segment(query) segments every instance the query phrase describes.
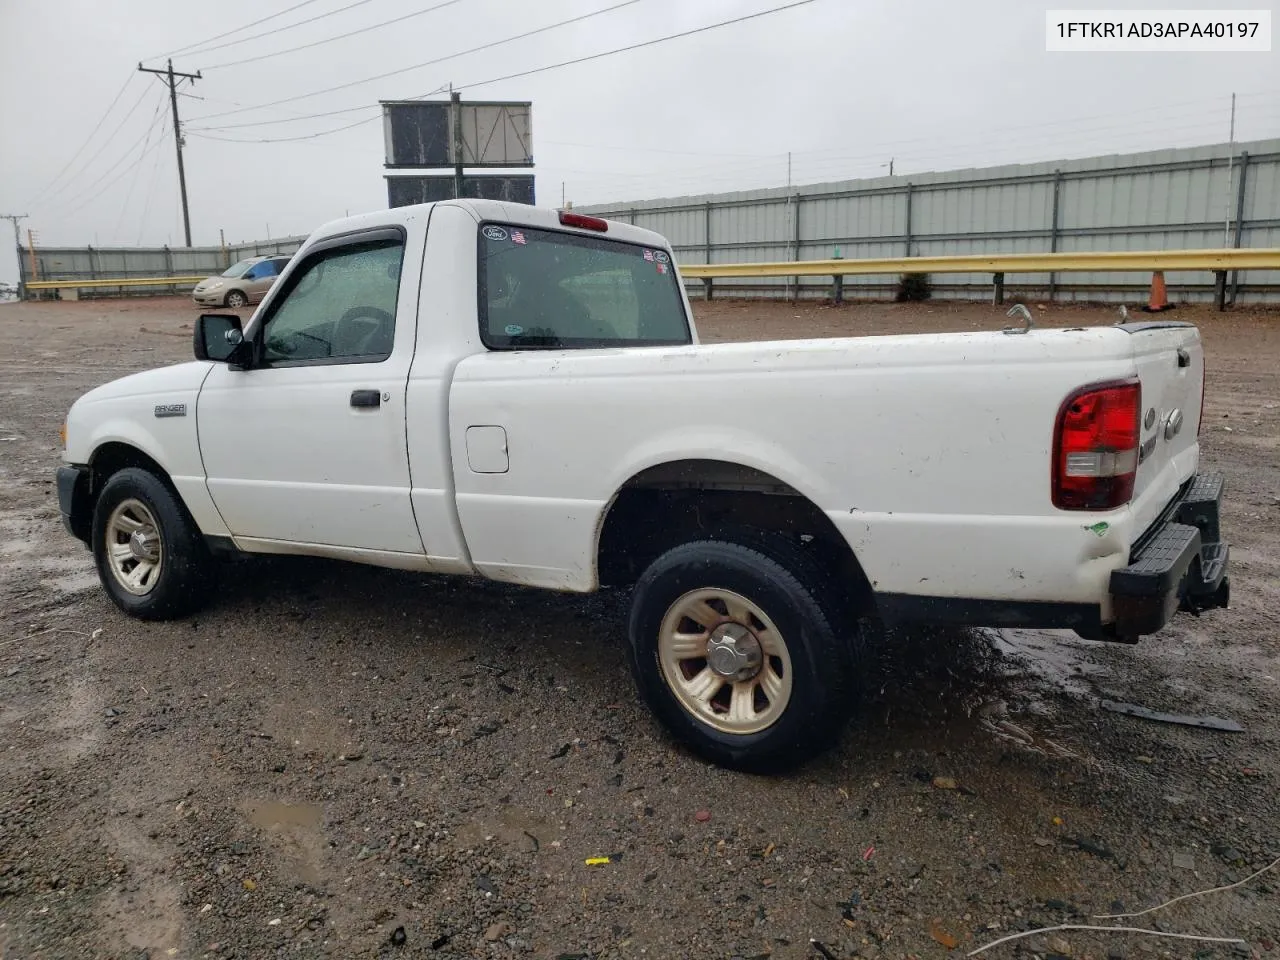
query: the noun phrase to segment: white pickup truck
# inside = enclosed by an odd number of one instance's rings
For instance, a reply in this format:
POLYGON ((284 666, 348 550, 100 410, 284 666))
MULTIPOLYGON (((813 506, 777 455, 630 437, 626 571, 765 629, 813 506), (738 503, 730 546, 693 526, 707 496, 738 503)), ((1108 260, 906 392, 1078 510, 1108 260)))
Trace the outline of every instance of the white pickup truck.
POLYGON ((243 330, 237 316, 201 315, 195 329, 195 361, 129 376, 86 393, 70 410, 57 485, 65 526, 92 548, 103 587, 123 611, 148 620, 187 615, 210 595, 220 554, 305 554, 430 573, 470 575, 566 592, 630 587, 629 656, 640 691, 664 725, 703 754, 725 765, 765 770, 794 763, 832 740, 856 700, 859 641, 869 624, 901 621, 1072 629, 1088 638, 1131 641, 1160 629, 1180 606, 1197 611, 1227 604, 1227 547, 1219 535, 1220 476, 1197 473, 1204 367, 1199 331, 1189 324, 1158 322, 1091 328, 700 345, 670 246, 654 232, 578 214, 487 201, 450 201, 341 219, 312 234, 243 330))

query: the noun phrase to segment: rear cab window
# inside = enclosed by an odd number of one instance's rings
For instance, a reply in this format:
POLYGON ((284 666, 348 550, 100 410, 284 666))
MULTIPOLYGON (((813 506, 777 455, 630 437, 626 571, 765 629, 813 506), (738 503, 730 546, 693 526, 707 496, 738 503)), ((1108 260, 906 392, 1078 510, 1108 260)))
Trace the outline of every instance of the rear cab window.
POLYGON ((693 342, 674 264, 665 250, 597 236, 490 222, 479 226, 479 317, 482 342, 491 350, 547 349, 685 345, 693 342))

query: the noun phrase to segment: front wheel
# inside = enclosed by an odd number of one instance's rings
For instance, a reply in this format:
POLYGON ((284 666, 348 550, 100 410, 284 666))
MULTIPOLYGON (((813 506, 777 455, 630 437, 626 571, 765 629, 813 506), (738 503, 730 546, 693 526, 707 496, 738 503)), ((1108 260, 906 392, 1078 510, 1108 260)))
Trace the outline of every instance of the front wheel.
POLYGON ((249 299, 242 291, 234 290, 228 293, 225 299, 225 306, 232 309, 240 309, 247 305, 249 299))
POLYGON ((99 578, 108 595, 121 610, 137 618, 152 620, 175 619, 197 610, 209 596, 215 571, 213 561, 198 530, 174 492, 153 474, 138 468, 126 468, 110 476, 98 497, 93 516, 92 545, 99 578))
POLYGON ((752 544, 715 540, 692 542, 671 549, 652 563, 636 585, 629 625, 631 665, 642 696, 668 731, 717 765, 766 773, 795 766, 834 742, 854 705, 853 662, 857 628, 838 623, 838 607, 825 595, 823 569, 801 548, 779 537, 752 544))

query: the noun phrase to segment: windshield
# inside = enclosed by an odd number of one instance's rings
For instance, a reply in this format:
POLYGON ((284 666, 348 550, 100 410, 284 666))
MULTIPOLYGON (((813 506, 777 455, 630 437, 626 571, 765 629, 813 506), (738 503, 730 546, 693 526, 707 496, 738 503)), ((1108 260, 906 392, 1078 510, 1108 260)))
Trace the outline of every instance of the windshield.
POLYGON ((666 250, 579 234, 487 223, 480 228, 479 251, 480 321, 482 341, 491 349, 566 348, 690 344, 691 336, 676 271, 666 250))
POLYGON ((238 262, 220 275, 225 278, 239 278, 253 266, 258 261, 251 259, 238 262))

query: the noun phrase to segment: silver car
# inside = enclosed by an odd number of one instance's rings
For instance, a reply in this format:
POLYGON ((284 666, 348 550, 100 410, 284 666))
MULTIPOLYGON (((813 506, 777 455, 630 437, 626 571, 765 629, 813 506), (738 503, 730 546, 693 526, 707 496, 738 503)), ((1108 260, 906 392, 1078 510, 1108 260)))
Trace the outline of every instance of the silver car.
POLYGON ((201 306, 216 306, 237 309, 262 300, 291 258, 284 255, 250 257, 237 263, 220 275, 203 280, 194 288, 192 296, 195 303, 201 306))

